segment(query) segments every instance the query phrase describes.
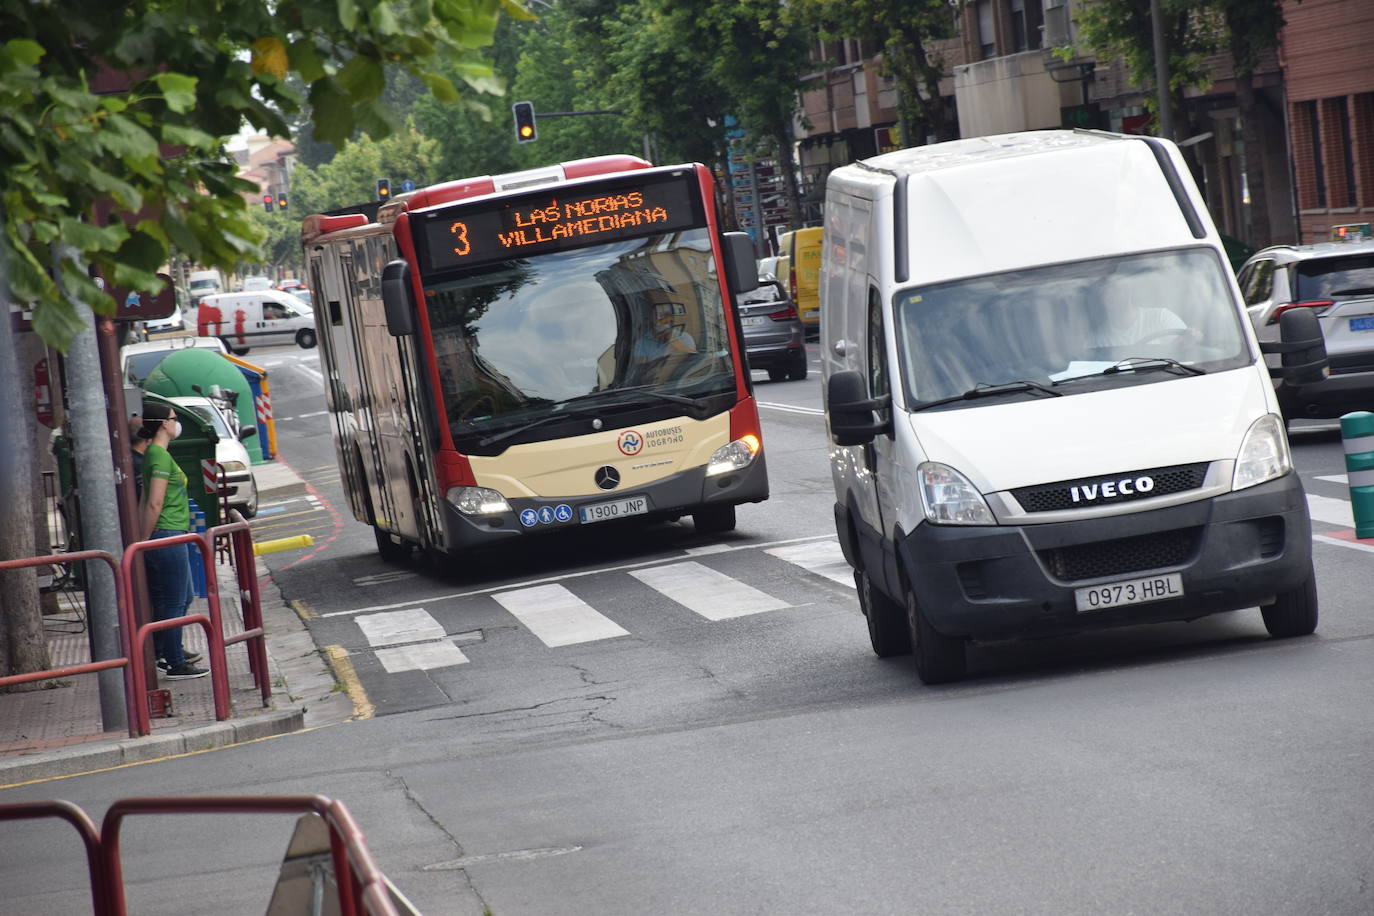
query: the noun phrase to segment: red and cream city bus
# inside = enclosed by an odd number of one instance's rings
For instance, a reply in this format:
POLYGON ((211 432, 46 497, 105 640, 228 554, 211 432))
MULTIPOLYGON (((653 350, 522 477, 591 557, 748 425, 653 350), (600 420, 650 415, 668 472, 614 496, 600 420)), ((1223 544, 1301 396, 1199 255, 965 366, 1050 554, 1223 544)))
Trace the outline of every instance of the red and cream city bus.
POLYGON ((659 167, 630 156, 612 156, 441 184, 397 197, 379 208, 375 221, 362 214, 309 216, 302 228, 336 449, 354 516, 374 528, 380 554, 400 560, 413 549, 454 555, 476 546, 633 516, 672 518, 690 515, 700 532, 732 530, 736 505, 767 499, 768 485, 761 435, 733 295, 757 286, 749 237, 718 230, 711 173, 701 165, 659 167))

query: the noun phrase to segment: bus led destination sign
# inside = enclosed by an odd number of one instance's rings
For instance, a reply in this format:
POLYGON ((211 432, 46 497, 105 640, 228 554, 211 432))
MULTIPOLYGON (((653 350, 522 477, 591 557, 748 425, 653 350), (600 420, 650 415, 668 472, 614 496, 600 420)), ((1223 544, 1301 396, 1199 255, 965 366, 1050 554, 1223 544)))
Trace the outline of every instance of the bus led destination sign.
POLYGON ((424 231, 430 270, 445 270, 498 260, 505 260, 633 238, 674 232, 704 225, 700 204, 694 200, 694 174, 653 176, 656 181, 627 184, 622 179, 593 191, 582 185, 563 193, 556 187, 537 194, 450 208, 429 216, 424 231))

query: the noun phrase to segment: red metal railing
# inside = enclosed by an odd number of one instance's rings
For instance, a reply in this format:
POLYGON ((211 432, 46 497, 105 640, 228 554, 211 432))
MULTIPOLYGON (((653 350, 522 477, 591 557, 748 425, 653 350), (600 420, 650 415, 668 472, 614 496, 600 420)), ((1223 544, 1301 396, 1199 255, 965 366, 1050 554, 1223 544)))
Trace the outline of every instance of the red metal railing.
MULTIPOLYGON (((112 555, 103 551, 90 550, 27 558, 0 561, 0 570, 56 565, 66 566, 79 562, 98 559, 109 564, 115 580, 117 616, 120 630, 121 657, 23 674, 0 677, 0 687, 42 680, 92 673, 115 668, 123 668, 126 698, 126 706, 131 737, 148 732, 137 732, 136 710, 139 705, 133 699, 143 696, 143 692, 135 690, 135 676, 142 678, 141 666, 129 663, 131 657, 129 635, 133 630, 132 603, 125 596, 129 589, 126 564, 123 570, 112 555)), ((146 702, 143 708, 146 717, 146 702)))
MULTIPOLYGON (((217 526, 206 533, 206 537, 216 545, 224 538, 229 539, 242 612, 243 633, 224 639, 225 647, 246 641, 250 670, 261 693, 263 706, 270 703, 271 690, 261 606, 261 599, 250 525, 237 512, 231 510, 231 522, 217 526)), ((207 595, 211 588, 207 580, 207 595)))
POLYGON ((342 802, 317 795, 290 796, 210 796, 129 798, 116 801, 107 811, 99 833, 83 810, 65 801, 32 802, 0 805, 0 821, 57 817, 67 820, 77 829, 85 843, 95 916, 127 916, 120 851, 120 830, 126 818, 137 815, 215 813, 319 814, 329 829, 332 860, 342 916, 400 916, 390 892, 388 882, 369 851, 364 834, 342 802))

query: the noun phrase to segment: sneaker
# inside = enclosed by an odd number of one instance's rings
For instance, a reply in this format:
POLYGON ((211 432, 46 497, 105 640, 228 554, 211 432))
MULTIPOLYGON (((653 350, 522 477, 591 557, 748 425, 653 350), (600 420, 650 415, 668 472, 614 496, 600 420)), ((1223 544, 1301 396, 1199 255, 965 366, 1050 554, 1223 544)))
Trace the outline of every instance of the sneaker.
POLYGON ((185 662, 179 666, 171 667, 166 670, 165 675, 169 680, 188 679, 193 679, 203 677, 209 674, 209 670, 196 667, 189 662, 185 662))
POLYGON ((169 667, 169 663, 163 658, 160 657, 156 659, 156 664, 157 668, 165 672, 169 667))
POLYGON ((195 652, 184 652, 184 662, 190 664, 194 664, 202 659, 202 654, 195 652))

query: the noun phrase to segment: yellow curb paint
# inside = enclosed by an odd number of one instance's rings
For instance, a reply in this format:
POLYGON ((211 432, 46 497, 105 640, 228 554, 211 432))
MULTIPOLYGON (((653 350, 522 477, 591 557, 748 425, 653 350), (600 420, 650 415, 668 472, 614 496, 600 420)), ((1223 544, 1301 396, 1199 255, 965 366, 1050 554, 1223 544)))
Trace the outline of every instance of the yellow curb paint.
POLYGON ((300 600, 289 600, 287 604, 297 615, 303 621, 317 618, 318 614, 305 602, 300 600))
POLYGON ((275 513, 268 515, 262 515, 255 519, 251 526, 255 530, 264 527, 269 527, 280 520, 285 519, 318 514, 326 510, 322 508, 313 508, 311 509, 288 513, 275 513))
POLYGON ((254 542, 254 556, 311 546, 315 543, 313 537, 307 534, 293 537, 254 542))
POLYGON ((373 716, 376 708, 368 700, 364 689, 349 659, 348 653, 342 646, 332 645, 325 648, 325 653, 338 681, 342 685, 354 708, 354 719, 367 719, 373 716))

